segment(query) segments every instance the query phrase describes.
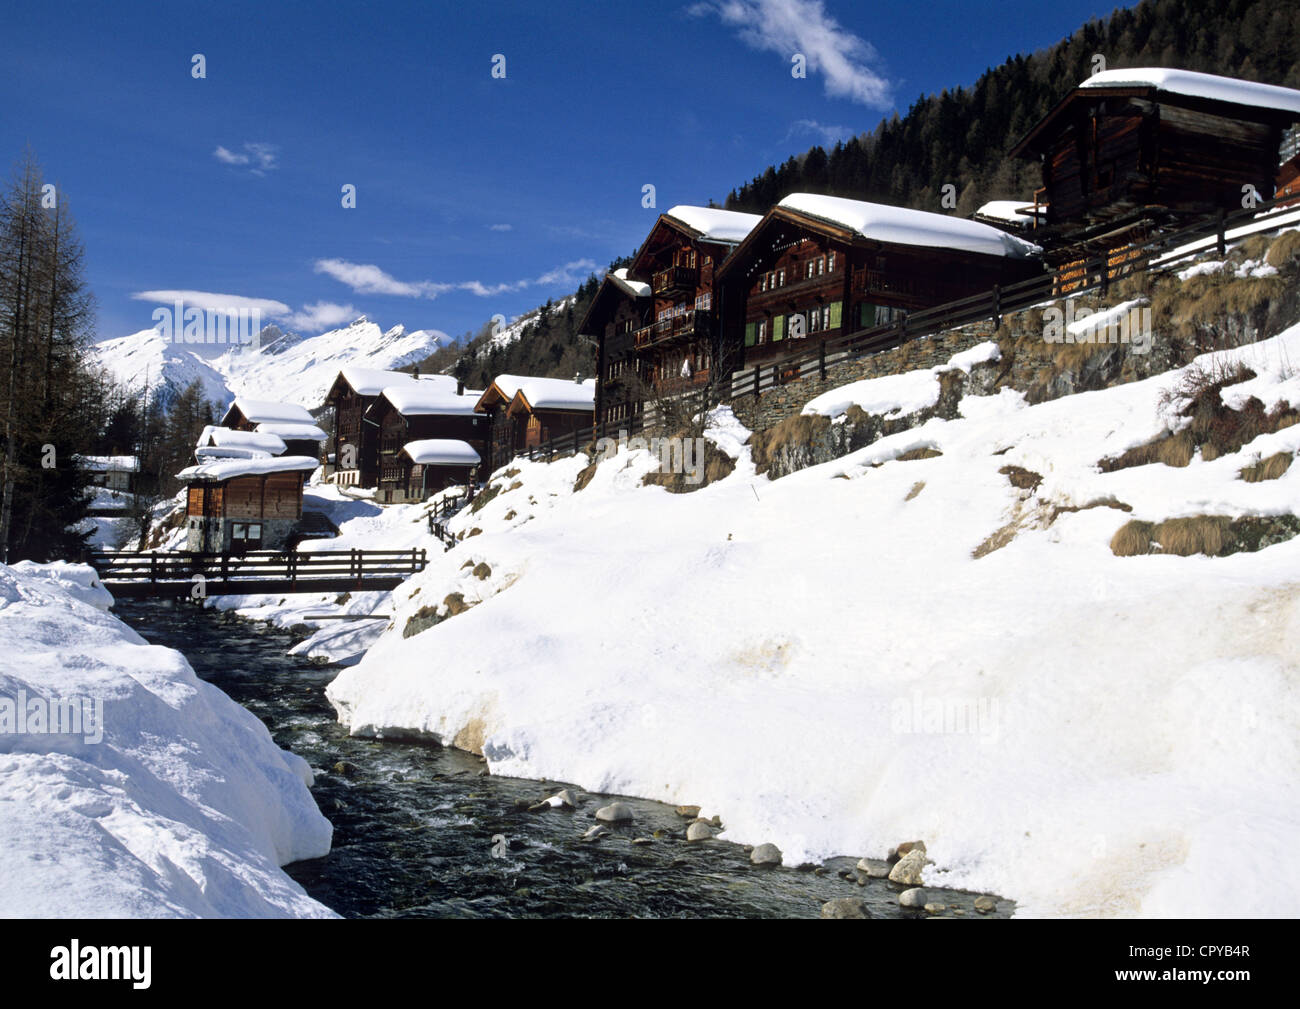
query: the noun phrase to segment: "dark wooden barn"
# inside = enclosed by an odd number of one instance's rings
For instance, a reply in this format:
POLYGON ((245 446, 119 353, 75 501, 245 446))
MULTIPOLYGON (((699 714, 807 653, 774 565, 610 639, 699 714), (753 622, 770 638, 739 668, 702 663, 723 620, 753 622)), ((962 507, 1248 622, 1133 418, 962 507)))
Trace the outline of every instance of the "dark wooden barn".
POLYGON ((478 400, 476 409, 486 420, 489 431, 487 472, 499 468, 519 453, 546 441, 592 425, 595 405, 596 383, 595 379, 573 380, 507 375, 498 376, 478 400))
POLYGON ((642 392, 653 398, 675 397, 708 383, 721 342, 715 288, 715 272, 761 219, 758 215, 680 204, 660 216, 628 269, 627 277, 649 285, 651 305, 646 324, 632 332, 632 350, 640 362, 642 392))
POLYGON ((1035 246, 994 227, 960 218, 840 198, 808 194, 792 194, 767 213, 718 273, 725 337, 743 366, 755 365, 787 353, 794 347, 894 321, 898 312, 930 307, 1042 274, 1043 268, 1035 246))
POLYGON ((238 553, 248 550, 280 548, 302 518, 303 485, 317 465, 315 458, 299 456, 206 459, 178 474, 178 478, 187 485, 187 550, 238 553))
POLYGON ((477 396, 448 394, 443 387, 434 383, 408 381, 385 387, 366 412, 362 421, 377 432, 378 456, 378 499, 387 502, 405 500, 411 485, 409 460, 403 461, 401 454, 407 444, 421 440, 438 439, 464 442, 481 458, 486 451, 488 438, 487 420, 476 412, 477 396))
POLYGON ((649 325, 653 303, 649 282, 630 280, 626 268, 613 271, 606 275, 578 329, 579 334, 594 339, 598 347, 595 417, 597 423, 629 423, 641 412, 641 363, 634 346, 634 334, 649 325))
POLYGON ((1118 247, 1145 228, 1223 211, 1240 210, 1251 191, 1266 200, 1272 196, 1280 140, 1285 126, 1300 119, 1300 91, 1176 69, 1142 68, 1099 72, 1069 93, 1010 152, 1012 156, 1039 159, 1043 167, 1040 200, 1047 203, 1046 229, 1099 241, 1102 249, 1118 247))
POLYGON ((326 396, 325 405, 333 409, 333 439, 331 445, 332 468, 330 479, 342 485, 368 487, 376 486, 379 478, 379 440, 377 427, 363 423, 364 416, 386 387, 417 381, 430 384, 445 394, 455 394, 461 389, 455 379, 441 375, 427 375, 415 376, 411 373, 368 368, 348 367, 341 370, 326 396))
POLYGON ((398 473, 385 485, 393 501, 422 501, 429 496, 450 486, 466 486, 472 491, 482 460, 481 454, 466 441, 440 438, 418 440, 405 444, 392 462, 398 473))

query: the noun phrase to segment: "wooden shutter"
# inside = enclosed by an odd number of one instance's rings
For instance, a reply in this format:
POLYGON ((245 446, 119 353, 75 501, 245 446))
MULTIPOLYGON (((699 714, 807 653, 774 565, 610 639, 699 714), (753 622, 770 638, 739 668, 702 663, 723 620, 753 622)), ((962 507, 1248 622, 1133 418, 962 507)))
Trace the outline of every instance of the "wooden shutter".
POLYGON ((745 325, 745 329, 744 346, 751 347, 755 345, 756 337, 756 323, 750 322, 745 325))
POLYGON ((842 324, 842 301, 831 302, 830 307, 828 328, 832 329, 839 328, 842 324))

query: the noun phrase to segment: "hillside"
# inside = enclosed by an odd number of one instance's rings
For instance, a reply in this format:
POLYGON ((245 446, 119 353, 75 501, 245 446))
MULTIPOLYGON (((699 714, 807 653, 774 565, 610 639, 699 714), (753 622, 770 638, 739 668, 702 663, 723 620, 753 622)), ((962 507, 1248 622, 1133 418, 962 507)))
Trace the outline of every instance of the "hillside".
POLYGON ((823 193, 938 211, 944 184, 955 185, 958 200, 954 213, 966 215, 991 198, 1029 198, 1041 182, 1036 162, 1008 160, 1006 153, 1072 86, 1092 74, 1094 56, 1103 55, 1108 67, 1168 66, 1300 88, 1300 21, 1292 6, 1263 0, 1146 0, 1130 9, 1118 9, 1105 19, 1091 21, 1057 44, 1028 55, 1015 55, 985 73, 972 85, 918 98, 905 115, 881 121, 873 130, 826 150, 819 145, 766 170, 727 195, 726 208, 761 213, 791 192, 823 193))

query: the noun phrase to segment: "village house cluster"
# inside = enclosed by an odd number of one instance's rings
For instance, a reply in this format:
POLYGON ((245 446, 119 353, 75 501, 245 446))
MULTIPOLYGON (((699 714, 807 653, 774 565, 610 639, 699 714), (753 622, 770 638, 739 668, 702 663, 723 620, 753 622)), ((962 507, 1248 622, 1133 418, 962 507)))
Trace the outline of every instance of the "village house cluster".
POLYGON ((419 501, 451 486, 472 487, 516 455, 563 435, 663 426, 667 406, 711 384, 719 396, 795 348, 902 321, 909 314, 1052 273, 1066 290, 1087 256, 1122 262, 1128 248, 1162 228, 1255 205, 1247 201, 1300 196, 1300 148, 1292 124, 1300 120, 1300 91, 1182 70, 1135 69, 1100 72, 1073 89, 1011 151, 1041 162, 1043 186, 1030 199, 989 201, 968 219, 826 195, 795 192, 761 216, 710 207, 677 205, 660 215, 628 267, 606 274, 578 330, 598 344, 596 377, 568 379, 500 375, 483 391, 467 390, 451 376, 347 367, 341 370, 321 406, 334 417, 329 437, 303 407, 236 399, 219 426, 205 429, 193 465, 179 475, 189 485, 189 549, 225 551, 278 546, 301 529, 303 483, 318 466, 341 487, 373 488, 380 503, 419 501))

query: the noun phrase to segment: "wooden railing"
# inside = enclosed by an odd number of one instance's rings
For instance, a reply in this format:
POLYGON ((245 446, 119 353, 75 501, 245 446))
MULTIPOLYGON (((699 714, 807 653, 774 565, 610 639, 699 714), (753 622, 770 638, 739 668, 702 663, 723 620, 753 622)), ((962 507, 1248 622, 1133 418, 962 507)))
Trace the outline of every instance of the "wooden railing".
POLYGON ((692 309, 678 315, 663 318, 634 332, 634 347, 641 349, 673 339, 698 335, 708 335, 711 311, 702 309, 692 309))
POLYGON ((602 438, 617 438, 621 434, 635 435, 644 429, 644 418, 642 414, 637 414, 629 418, 618 421, 607 421, 577 429, 567 434, 556 437, 519 453, 531 460, 543 459, 547 461, 575 454, 590 444, 602 438))
POLYGON ((241 554, 198 552, 91 552, 87 558, 105 584, 116 596, 156 596, 175 595, 206 596, 244 594, 372 590, 394 588, 427 565, 427 552, 421 548, 404 550, 254 551, 241 554))
POLYGON ((662 294, 675 290, 693 290, 696 284, 696 268, 680 266, 673 266, 652 274, 652 289, 655 294, 662 294))

